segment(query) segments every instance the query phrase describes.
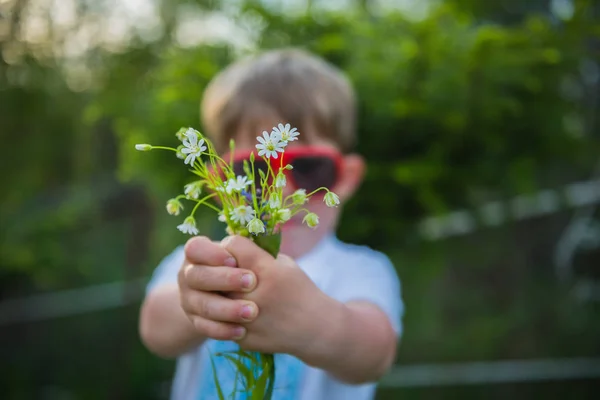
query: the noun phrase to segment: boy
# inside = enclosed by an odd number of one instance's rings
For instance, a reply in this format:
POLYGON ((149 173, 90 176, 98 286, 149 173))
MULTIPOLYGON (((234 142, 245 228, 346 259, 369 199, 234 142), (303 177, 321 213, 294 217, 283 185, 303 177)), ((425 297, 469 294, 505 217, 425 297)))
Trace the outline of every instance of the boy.
MULTIPOLYGON (((387 257, 368 248, 343 244, 334 237, 340 209, 327 207, 320 198, 312 198, 305 207, 318 215, 320 220, 316 230, 302 225, 301 214, 283 226, 281 254, 276 260, 245 237, 229 237, 218 243, 203 237, 194 237, 163 261, 154 274, 141 310, 140 333, 146 347, 162 357, 179 357, 171 395, 173 399, 218 399, 209 355, 239 347, 246 350, 276 353, 276 378, 273 399, 326 400, 365 400, 374 397, 375 383, 393 363, 401 327, 402 307, 399 280, 387 257)), ((205 131, 221 153, 226 153, 230 138, 236 141, 236 156, 254 150, 257 135, 281 122, 289 123, 301 132, 300 139, 289 143, 285 153, 293 167, 286 189, 289 194, 299 187, 308 190, 325 185, 339 196, 342 204, 352 196, 362 179, 365 164, 360 156, 350 153, 355 137, 355 103, 353 90, 341 71, 321 60, 300 50, 281 50, 267 52, 234 64, 219 74, 206 89, 201 107, 205 131)), ((214 357, 220 381, 227 397, 235 379, 235 371, 223 357, 214 357)))

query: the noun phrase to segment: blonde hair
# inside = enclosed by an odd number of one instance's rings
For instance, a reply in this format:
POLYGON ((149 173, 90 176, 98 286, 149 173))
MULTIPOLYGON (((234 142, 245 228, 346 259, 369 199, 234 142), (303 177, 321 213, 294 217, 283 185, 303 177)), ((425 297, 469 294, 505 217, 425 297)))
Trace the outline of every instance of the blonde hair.
POLYGON ((354 91, 350 83, 341 70, 321 59, 297 48, 269 51, 234 63, 226 68, 211 81, 205 90, 201 104, 201 116, 205 132, 213 141, 219 151, 225 150, 230 139, 241 129, 257 130, 260 122, 269 117, 279 118, 284 123, 289 123, 301 132, 308 125, 315 128, 319 136, 332 140, 344 152, 350 151, 355 144, 356 104, 354 91))

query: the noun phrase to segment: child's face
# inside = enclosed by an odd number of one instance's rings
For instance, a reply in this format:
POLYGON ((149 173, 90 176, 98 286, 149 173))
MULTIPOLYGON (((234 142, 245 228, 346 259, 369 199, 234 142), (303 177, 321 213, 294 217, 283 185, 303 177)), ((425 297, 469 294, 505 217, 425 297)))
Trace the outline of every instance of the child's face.
MULTIPOLYGON (((301 222, 306 213, 300 212, 283 226, 281 252, 294 258, 298 258, 308 252, 325 236, 335 231, 341 207, 354 193, 362 181, 364 169, 364 163, 361 157, 355 154, 347 155, 342 155, 335 144, 310 130, 301 133, 298 141, 289 142, 285 152, 290 156, 288 160, 294 168, 290 173, 297 174, 302 173, 298 188, 294 185, 293 178, 288 180, 287 185, 284 190, 284 197, 292 193, 297 189, 306 189, 309 194, 312 186, 317 187, 324 185, 339 196, 342 205, 336 208, 326 207, 321 193, 311 198, 304 208, 319 215, 319 225, 315 228, 310 228, 301 222), (308 159, 308 154, 319 154, 318 158, 314 156, 308 159), (337 164, 339 168, 333 168, 337 164)), ((265 124, 259 132, 249 132, 241 131, 233 137, 236 144, 236 152, 255 150, 256 139, 265 129, 268 133, 275 124, 265 124)))

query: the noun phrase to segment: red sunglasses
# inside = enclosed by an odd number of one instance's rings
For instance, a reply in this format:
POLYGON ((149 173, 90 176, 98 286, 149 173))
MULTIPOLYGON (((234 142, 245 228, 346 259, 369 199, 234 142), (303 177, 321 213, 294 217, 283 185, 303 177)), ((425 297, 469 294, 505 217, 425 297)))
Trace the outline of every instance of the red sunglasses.
MULTIPOLYGON (((333 190, 339 179, 343 163, 343 158, 340 152, 333 148, 320 146, 295 146, 286 148, 284 153, 279 153, 278 159, 268 158, 272 170, 276 173, 282 165, 281 157, 283 160, 283 165, 290 164, 293 168, 290 170, 284 170, 288 183, 294 189, 304 189, 309 193, 321 187, 325 187, 329 189, 333 190)), ((235 151, 233 158, 233 170, 236 175, 244 175, 243 164, 244 160, 248 160, 253 150, 235 151)), ((264 159, 260 158, 255 158, 254 164, 255 172, 255 182, 259 180, 259 169, 268 174, 268 168, 264 159)), ((230 155, 226 154, 222 159, 229 160, 230 155)))

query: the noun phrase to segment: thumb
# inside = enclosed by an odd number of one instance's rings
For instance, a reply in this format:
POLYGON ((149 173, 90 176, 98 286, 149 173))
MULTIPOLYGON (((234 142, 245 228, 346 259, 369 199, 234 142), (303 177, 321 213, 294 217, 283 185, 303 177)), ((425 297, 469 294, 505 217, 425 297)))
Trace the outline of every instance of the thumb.
POLYGON ((219 243, 215 243, 205 236, 200 236, 189 239, 184 248, 185 257, 189 263, 212 266, 224 266, 235 267, 237 266, 236 259, 223 247, 219 243))
POLYGON ((236 259, 238 267, 250 270, 256 273, 266 267, 274 261, 274 258, 268 253, 248 238, 240 236, 229 236, 220 243, 223 249, 233 256, 236 259))

